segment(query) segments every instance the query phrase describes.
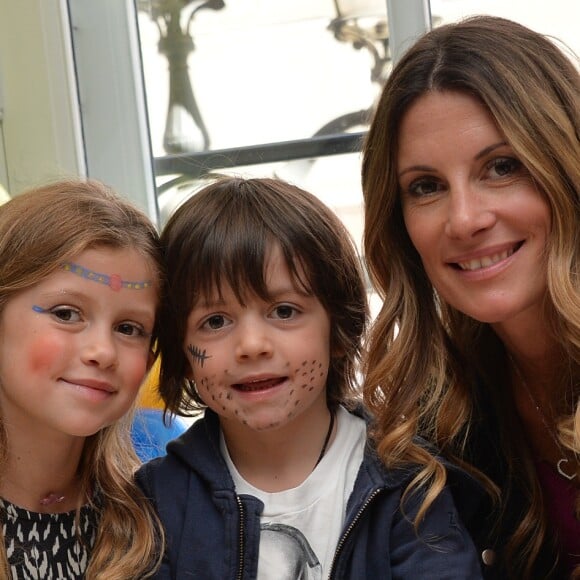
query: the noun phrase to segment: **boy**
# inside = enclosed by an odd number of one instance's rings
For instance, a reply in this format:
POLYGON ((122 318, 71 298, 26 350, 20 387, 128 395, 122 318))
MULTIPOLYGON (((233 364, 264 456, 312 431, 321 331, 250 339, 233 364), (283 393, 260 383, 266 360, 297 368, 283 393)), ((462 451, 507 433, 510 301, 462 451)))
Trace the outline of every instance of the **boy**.
POLYGON ((402 492, 414 474, 411 469, 393 473, 386 471, 367 442, 367 427, 360 411, 355 412, 356 387, 355 372, 367 318, 366 292, 355 247, 338 218, 313 195, 279 180, 226 178, 211 184, 184 203, 171 218, 162 235, 168 273, 167 298, 160 338, 161 363, 160 392, 170 412, 183 413, 206 406, 205 416, 168 447, 168 456, 144 466, 137 477, 154 502, 167 531, 167 552, 159 578, 293 578, 376 578, 407 577, 478 578, 479 566, 471 541, 455 514, 455 507, 448 489, 415 529, 413 524, 420 493, 401 501, 402 492))

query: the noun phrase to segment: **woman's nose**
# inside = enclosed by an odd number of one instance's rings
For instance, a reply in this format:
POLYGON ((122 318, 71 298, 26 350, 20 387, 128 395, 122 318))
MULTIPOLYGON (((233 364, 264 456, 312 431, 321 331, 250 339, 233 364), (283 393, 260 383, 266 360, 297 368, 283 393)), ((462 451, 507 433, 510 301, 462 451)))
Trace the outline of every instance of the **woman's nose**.
POLYGON ((492 227, 496 220, 495 213, 484 194, 480 194, 468 185, 464 184, 462 186, 451 190, 448 199, 447 218, 445 226, 445 232, 450 238, 461 239, 469 239, 478 233, 492 227))

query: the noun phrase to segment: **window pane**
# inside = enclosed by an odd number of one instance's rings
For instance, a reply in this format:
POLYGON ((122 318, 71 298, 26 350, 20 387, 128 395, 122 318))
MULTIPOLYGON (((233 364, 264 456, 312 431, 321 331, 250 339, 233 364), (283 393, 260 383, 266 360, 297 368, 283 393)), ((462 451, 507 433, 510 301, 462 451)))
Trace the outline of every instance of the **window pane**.
POLYGON ((518 22, 544 34, 552 35, 564 43, 577 54, 580 54, 580 35, 578 31, 580 20, 580 2, 576 0, 511 0, 507 2, 503 0, 431 0, 431 10, 435 24, 455 21, 468 16, 478 14, 486 14, 504 17, 518 22))
POLYGON ((138 0, 139 22, 154 157, 172 153, 203 151, 306 138, 316 134, 340 133, 358 126, 377 95, 386 66, 386 0, 292 0, 234 0, 218 1, 138 0), (347 18, 347 12, 360 17, 347 18))

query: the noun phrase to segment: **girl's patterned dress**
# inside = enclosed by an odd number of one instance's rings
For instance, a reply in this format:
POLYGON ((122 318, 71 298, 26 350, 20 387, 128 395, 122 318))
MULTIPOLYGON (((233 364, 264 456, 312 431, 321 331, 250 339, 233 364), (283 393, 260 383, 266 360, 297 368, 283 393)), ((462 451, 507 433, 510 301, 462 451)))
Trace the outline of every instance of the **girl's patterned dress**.
POLYGON ((96 507, 87 505, 81 508, 78 523, 76 511, 52 514, 32 512, 0 499, 0 512, 5 545, 10 569, 13 580, 81 580, 84 576, 95 540, 98 526, 98 513, 96 507))

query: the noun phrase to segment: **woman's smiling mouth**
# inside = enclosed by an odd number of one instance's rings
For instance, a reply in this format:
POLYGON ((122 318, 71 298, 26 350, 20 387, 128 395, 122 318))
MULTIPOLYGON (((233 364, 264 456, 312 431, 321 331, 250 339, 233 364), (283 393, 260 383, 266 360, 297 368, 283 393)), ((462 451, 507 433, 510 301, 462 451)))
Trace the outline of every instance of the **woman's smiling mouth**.
POLYGON ((489 267, 506 259, 511 256, 520 249, 524 242, 523 241, 510 248, 503 251, 490 254, 489 255, 464 261, 460 261, 452 264, 455 268, 465 271, 474 271, 489 267))

